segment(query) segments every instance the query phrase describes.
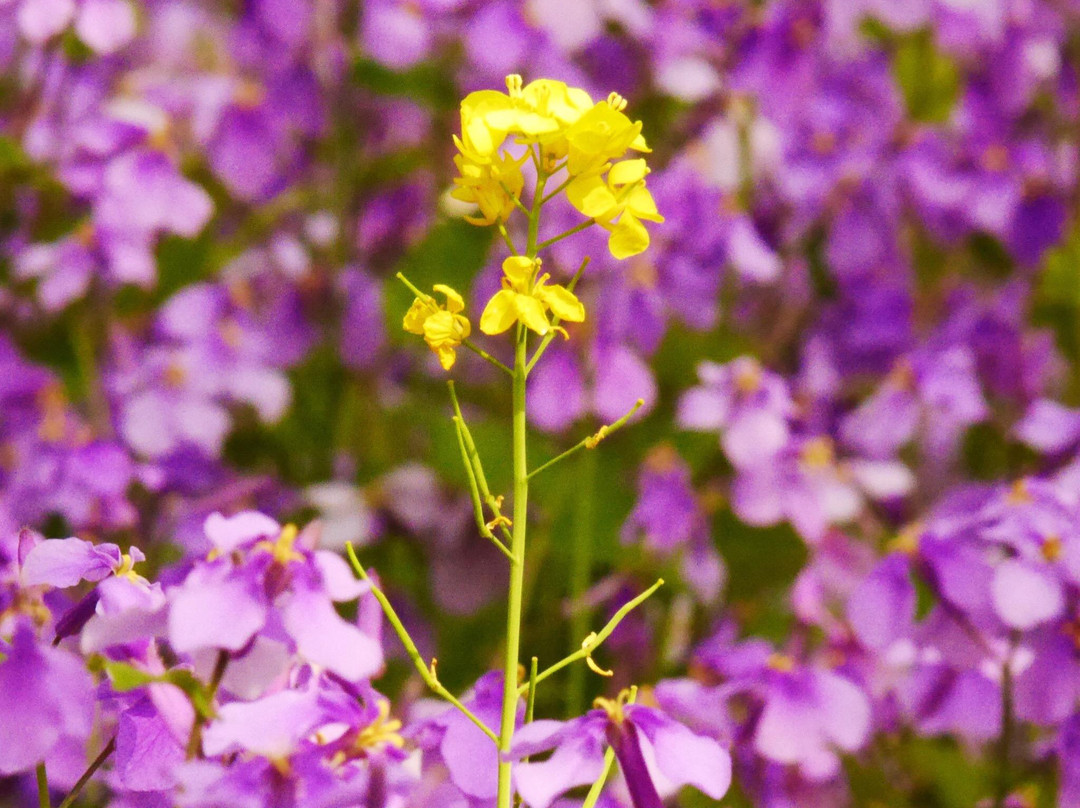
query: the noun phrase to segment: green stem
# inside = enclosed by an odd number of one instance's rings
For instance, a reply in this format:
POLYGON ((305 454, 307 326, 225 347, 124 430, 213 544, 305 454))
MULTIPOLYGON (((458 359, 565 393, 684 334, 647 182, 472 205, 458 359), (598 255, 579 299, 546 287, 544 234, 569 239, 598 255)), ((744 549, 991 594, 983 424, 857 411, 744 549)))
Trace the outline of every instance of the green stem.
POLYGON ((462 431, 462 420, 455 415, 454 420, 456 434, 462 459, 470 486, 470 492, 473 505, 474 515, 480 534, 494 544, 513 564, 516 560, 509 550, 491 531, 484 519, 481 498, 477 484, 476 475, 466 447, 462 431))
POLYGON ((453 381, 448 379, 447 384, 455 414, 455 417, 465 444, 468 459, 471 464, 482 501, 487 504, 499 525, 504 538, 508 542, 513 542, 510 533, 507 529, 501 510, 501 497, 495 497, 490 491, 477 448, 462 413, 453 381))
POLYGON ((595 433, 583 439, 577 444, 551 459, 529 473, 527 477, 531 478, 562 460, 574 454, 582 448, 594 448, 601 441, 617 430, 623 427, 639 408, 645 403, 643 399, 638 399, 630 410, 618 420, 609 425, 604 425, 595 433))
POLYGON ((116 738, 113 737, 80 777, 71 790, 61 803, 59 808, 71 808, 85 786, 113 752, 116 748, 116 738))
MULTIPOLYGON (((577 505, 573 527, 573 544, 570 575, 569 600, 572 610, 569 635, 578 642, 587 634, 592 618, 592 611, 584 600, 591 578, 595 508, 594 502, 597 467, 597 453, 589 451, 579 460, 578 475, 577 505)), ((576 717, 583 712, 587 675, 587 667, 575 665, 570 671, 565 700, 568 718, 576 717)))
MULTIPOLYGON (((520 561, 511 566, 510 577, 503 672, 504 682, 500 729, 500 752, 509 752, 514 732, 518 698, 518 672, 525 558, 528 485, 526 418, 526 349, 527 330, 519 325, 516 342, 513 393, 513 524, 511 554, 520 561)), ((512 808, 511 763, 500 758, 498 773, 498 786, 497 801, 498 808, 512 808)))
POLYGON ((462 345, 475 353, 497 368, 511 376, 513 375, 513 371, 503 363, 493 356, 478 346, 470 340, 467 339, 462 341, 462 345))
POLYGON ((1011 773, 1012 739, 1015 726, 1015 716, 1013 692, 1012 661, 1016 638, 1011 641, 1009 652, 1002 667, 1002 727, 997 750, 997 775, 995 787, 994 808, 1004 808, 1010 795, 1012 778, 1011 773))
POLYGON ((346 553, 355 573, 363 580, 369 583, 372 592, 420 675, 422 679, 428 687, 453 705, 495 743, 499 744, 499 737, 439 682, 435 670, 435 659, 430 667, 425 663, 412 639, 384 593, 375 584, 360 563, 350 541, 346 546, 346 553))
POLYGON ((503 223, 498 223, 498 230, 508 248, 513 256, 518 256, 519 254, 507 229, 503 223))
POLYGON ((525 723, 530 723, 534 720, 535 700, 538 666, 538 658, 533 656, 530 663, 529 686, 527 700, 525 719, 525 723))
POLYGON ((410 281, 406 277, 402 272, 397 272, 396 277, 418 298, 422 300, 431 300, 433 299, 431 295, 423 292, 419 289, 410 281))
MULTIPOLYGON (((519 322, 516 334, 512 405, 513 459, 513 522, 511 553, 518 560, 510 569, 505 645, 503 693, 499 737, 500 753, 508 752, 512 743, 519 697, 517 687, 524 581, 528 493, 526 390, 528 351, 528 330, 519 322)), ((537 159, 537 180, 529 216, 526 251, 527 258, 536 258, 540 211, 547 177, 537 159)), ((497 808, 513 808, 513 789, 511 779, 511 763, 500 756, 498 767, 497 808)))
POLYGON ((546 248, 595 224, 595 220, 590 218, 576 226, 556 236, 546 240, 537 245, 536 250, 537 252, 546 248))
POLYGON ((43 760, 36 765, 36 776, 38 792, 38 800, 40 808, 51 808, 47 775, 45 764, 43 760))
POLYGON ((614 750, 610 747, 605 751, 604 761, 604 765, 600 776, 592 785, 582 805, 582 808, 593 808, 598 800, 603 790, 614 764, 615 756, 614 750))
MULTIPOLYGON (((219 650, 207 689, 207 703, 212 704, 229 662, 229 651, 219 650)), ((205 721, 200 715, 196 714, 189 737, 186 753, 189 760, 201 755, 202 743, 202 732, 205 721)))

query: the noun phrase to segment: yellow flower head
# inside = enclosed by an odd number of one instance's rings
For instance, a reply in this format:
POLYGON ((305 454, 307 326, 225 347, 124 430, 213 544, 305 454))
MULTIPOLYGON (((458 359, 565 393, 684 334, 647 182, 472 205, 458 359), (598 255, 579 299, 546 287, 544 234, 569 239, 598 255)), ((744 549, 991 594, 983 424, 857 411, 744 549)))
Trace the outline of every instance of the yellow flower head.
POLYGON ((593 219, 610 231, 609 249, 615 258, 624 259, 643 252, 649 245, 649 235, 640 220, 663 222, 665 217, 660 215, 651 194, 646 187, 645 178, 649 170, 643 158, 620 161, 609 168, 606 180, 598 172, 576 177, 571 181, 566 190, 568 200, 582 214, 593 219))
POLYGON ((571 175, 579 175, 594 171, 603 171, 602 167, 610 160, 621 158, 629 148, 642 152, 650 151, 641 135, 642 123, 631 121, 623 111, 627 101, 613 92, 606 100, 596 104, 569 127, 566 134, 568 145, 568 170, 571 175))
POLYGON ((572 322, 582 322, 585 316, 584 307, 572 292, 559 284, 546 285, 550 275, 544 274, 537 277, 542 261, 521 256, 510 256, 503 263, 502 289, 493 296, 485 308, 480 321, 480 330, 489 335, 501 334, 517 321, 539 334, 546 335, 552 328, 548 313, 553 314, 560 319, 572 322))
POLYGON ((430 349, 436 353, 443 368, 448 371, 453 365, 456 359, 455 350, 471 333, 471 327, 468 319, 460 313, 464 308, 463 297, 449 286, 438 284, 432 288, 446 297, 446 305, 440 306, 434 298, 429 296, 417 297, 404 317, 403 326, 406 331, 423 336, 430 349))

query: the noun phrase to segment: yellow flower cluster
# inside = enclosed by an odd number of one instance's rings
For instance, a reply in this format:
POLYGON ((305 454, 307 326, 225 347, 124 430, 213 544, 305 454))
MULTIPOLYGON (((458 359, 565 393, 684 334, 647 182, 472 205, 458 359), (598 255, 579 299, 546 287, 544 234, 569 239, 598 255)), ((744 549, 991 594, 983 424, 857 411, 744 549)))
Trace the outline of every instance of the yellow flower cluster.
POLYGON ((622 160, 629 150, 645 153, 650 151, 641 133, 642 123, 631 121, 624 112, 626 101, 613 92, 606 100, 594 103, 587 92, 559 81, 540 79, 523 86, 521 76, 508 76, 506 93, 486 89, 469 94, 461 104, 462 137, 454 137, 459 153, 454 159, 459 172, 453 197, 477 205, 479 213, 467 220, 485 226, 506 220, 519 202, 524 183, 522 167, 532 152, 538 160, 540 169, 548 175, 567 170, 565 189, 568 200, 578 211, 610 232, 609 249, 617 259, 627 258, 646 250, 650 240, 642 221, 663 222, 644 180, 648 170, 643 158, 622 160), (502 148, 509 137, 517 147, 502 148))

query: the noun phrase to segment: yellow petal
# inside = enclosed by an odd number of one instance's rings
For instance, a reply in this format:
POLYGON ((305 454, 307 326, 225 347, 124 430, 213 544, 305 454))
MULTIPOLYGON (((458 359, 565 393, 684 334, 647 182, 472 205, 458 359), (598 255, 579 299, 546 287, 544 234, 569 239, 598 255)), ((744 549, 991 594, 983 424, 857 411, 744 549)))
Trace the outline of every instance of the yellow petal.
POLYGON ((614 257, 621 260, 644 252, 649 245, 649 235, 645 228, 635 217, 628 213, 624 213, 612 230, 609 240, 609 250, 614 257))
POLYGON ((419 335, 424 334, 424 322, 429 315, 435 310, 430 302, 416 297, 405 315, 403 321, 403 327, 407 332, 419 335))
POLYGON ((455 363, 456 357, 455 351, 453 347, 445 346, 441 346, 433 349, 437 356, 441 365, 444 370, 450 370, 455 363))
POLYGON ((446 309, 453 314, 464 310, 464 302, 462 297, 455 289, 443 284, 438 284, 433 287, 434 291, 439 292, 445 295, 447 299, 446 309))
POLYGON ((625 208, 637 218, 657 222, 664 222, 664 217, 659 213, 652 195, 643 184, 630 190, 623 201, 625 208))
POLYGON ((480 323, 480 329, 484 334, 494 335, 502 333, 508 329, 517 319, 517 311, 515 305, 516 292, 508 289, 503 289, 497 293, 490 299, 481 316, 480 323))
POLYGON ((563 320, 573 322, 582 322, 585 317, 584 306, 574 294, 561 285, 552 285, 538 288, 536 294, 550 309, 556 316, 563 320))
POLYGON ((438 345, 454 343, 458 345, 463 337, 462 319, 467 326, 467 320, 459 315, 455 315, 445 310, 440 310, 427 318, 424 322, 423 334, 428 344, 434 348, 438 345))
POLYGON ((629 148, 633 149, 638 152, 649 153, 652 151, 646 144, 644 137, 639 133, 631 143, 629 148))
POLYGON ((645 159, 638 158, 619 162, 612 166, 609 175, 609 183, 616 186, 629 184, 643 179, 649 172, 645 159))
POLYGON ((504 260, 502 267, 505 275, 515 290, 523 292, 527 291, 537 264, 536 260, 523 256, 510 256, 504 260))
POLYGON ((550 328, 550 324, 548 320, 545 307, 539 299, 530 295, 518 294, 515 298, 514 302, 518 319, 529 328, 540 335, 546 334, 550 328))
POLYGON ((575 178, 568 184, 566 191, 567 198, 576 209, 587 217, 601 219, 606 218, 617 205, 616 199, 606 184, 595 173, 575 178))

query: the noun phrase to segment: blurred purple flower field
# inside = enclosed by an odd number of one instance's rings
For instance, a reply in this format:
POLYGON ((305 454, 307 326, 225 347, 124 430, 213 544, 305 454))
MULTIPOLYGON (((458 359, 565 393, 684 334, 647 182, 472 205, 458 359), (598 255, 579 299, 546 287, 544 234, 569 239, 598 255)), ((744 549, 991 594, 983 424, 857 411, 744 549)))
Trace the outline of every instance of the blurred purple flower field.
POLYGON ((345 0, 0 0, 0 806, 115 808, 705 808, 1080 808, 1080 2, 1076 0, 345 0))

